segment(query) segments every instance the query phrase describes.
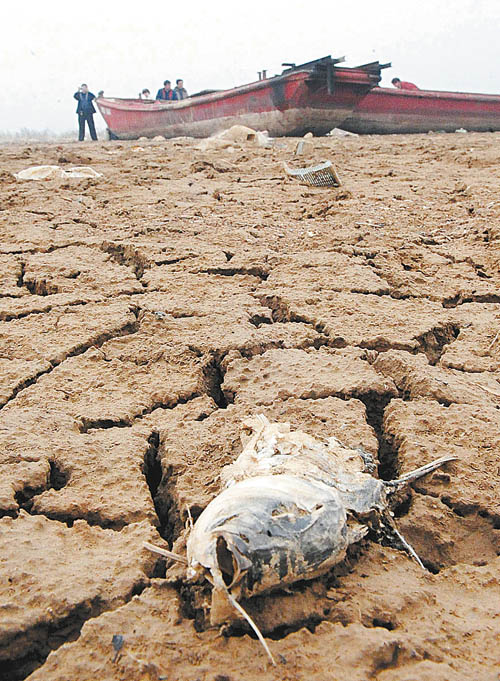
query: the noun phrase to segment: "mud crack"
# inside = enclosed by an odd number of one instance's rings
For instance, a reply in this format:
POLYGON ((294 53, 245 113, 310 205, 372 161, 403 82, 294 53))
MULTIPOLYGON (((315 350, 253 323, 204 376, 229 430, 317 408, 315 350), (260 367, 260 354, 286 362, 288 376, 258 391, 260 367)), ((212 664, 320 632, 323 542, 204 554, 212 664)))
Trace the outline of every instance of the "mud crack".
MULTIPOLYGON (((160 435, 157 431, 153 431, 148 439, 149 446, 145 454, 144 461, 144 474, 153 503, 159 522, 158 530, 161 537, 172 543, 172 533, 169 524, 169 514, 171 503, 165 503, 164 499, 157 494, 164 477, 159 449, 160 445, 160 435)), ((166 477, 169 477, 168 470, 166 477)))
POLYGON ((213 353, 203 368, 204 381, 207 394, 211 397, 220 409, 226 409, 228 405, 231 401, 221 388, 224 381, 225 371, 223 367, 223 358, 213 353))
POLYGON ((114 338, 130 335, 136 333, 139 329, 139 322, 135 320, 110 331, 106 331, 101 334, 92 342, 86 342, 76 346, 73 350, 69 352, 60 360, 50 360, 50 367, 39 372, 30 378, 20 382, 11 392, 10 396, 0 404, 0 409, 10 402, 23 390, 36 383, 42 376, 50 373, 58 366, 68 359, 82 354, 91 348, 99 348, 106 342, 114 338))
POLYGON ((17 517, 21 509, 33 515, 34 514, 32 509, 35 498, 42 493, 50 489, 59 490, 63 488, 67 483, 69 478, 68 474, 61 468, 57 462, 51 460, 49 463, 50 468, 45 484, 35 487, 26 486, 15 494, 15 499, 19 509, 15 511, 5 513, 4 515, 9 515, 13 517, 17 517))
POLYGON ((200 396, 200 392, 193 392, 188 395, 183 397, 176 397, 167 402, 155 402, 145 408, 139 412, 130 416, 125 417, 121 419, 93 419, 85 417, 81 417, 78 427, 80 433, 86 433, 90 431, 97 430, 115 428, 128 428, 134 425, 135 422, 143 418, 158 409, 171 410, 182 404, 185 404, 200 396))
POLYGON ((116 609, 127 603, 136 595, 140 595, 149 584, 149 580, 147 577, 136 583, 130 591, 117 603, 107 607, 98 596, 78 604, 66 617, 55 620, 49 623, 40 623, 12 638, 6 647, 19 648, 17 638, 21 638, 25 643, 24 647, 29 650, 25 655, 13 658, 3 656, 1 677, 2 681, 21 681, 44 664, 49 654, 64 644, 78 639, 83 625, 88 621, 102 614, 116 609))
POLYGON ((46 483, 35 488, 27 486, 15 494, 15 499, 19 508, 15 511, 9 511, 4 513, 0 513, 0 517, 4 515, 8 515, 17 518, 21 509, 33 516, 39 515, 64 524, 71 528, 77 520, 82 520, 91 526, 95 526, 116 531, 122 530, 128 523, 124 521, 106 519, 98 512, 94 512, 90 511, 77 517, 69 516, 65 512, 49 511, 50 510, 39 511, 34 508, 35 501, 39 495, 49 490, 53 490, 58 491, 64 488, 70 480, 71 474, 66 471, 60 466, 58 462, 52 460, 48 462, 50 467, 46 483))
POLYGON ((269 277, 270 271, 262 266, 255 265, 247 267, 243 266, 237 267, 213 267, 200 270, 200 273, 220 275, 224 276, 249 275, 258 278, 262 281, 266 281, 269 277))
POLYGON ((131 246, 104 241, 101 245, 101 250, 110 255, 112 260, 118 264, 130 267, 133 271, 135 277, 140 281, 146 269, 150 267, 151 263, 143 256, 142 256, 138 250, 131 246))
POLYGON ((445 308, 455 308, 466 303, 496 303, 500 302, 500 294, 482 294, 464 296, 460 293, 456 295, 448 298, 445 298, 442 302, 442 306, 445 308))
POLYGON ((308 317, 292 312, 288 304, 283 301, 279 296, 273 295, 256 295, 261 305, 270 309, 273 322, 290 323, 302 323, 311 326, 317 333, 322 335, 325 339, 324 345, 336 348, 347 347, 347 342, 338 340, 332 341, 325 329, 324 324, 308 317))
POLYGON ((384 429, 383 424, 384 413, 387 406, 394 397, 394 395, 389 393, 383 393, 369 392, 361 394, 354 394, 352 397, 361 401, 365 405, 367 422, 372 428, 378 441, 378 474, 381 479, 386 480, 397 478, 399 466, 398 455, 398 450, 392 437, 388 436, 384 429))

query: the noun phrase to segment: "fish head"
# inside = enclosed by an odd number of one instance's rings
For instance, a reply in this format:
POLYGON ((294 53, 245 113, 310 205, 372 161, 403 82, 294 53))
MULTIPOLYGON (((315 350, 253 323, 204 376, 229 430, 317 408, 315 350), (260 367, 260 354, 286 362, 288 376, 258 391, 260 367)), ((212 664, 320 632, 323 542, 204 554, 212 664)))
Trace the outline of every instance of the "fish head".
POLYGON ((244 544, 240 537, 235 537, 232 533, 223 531, 197 532, 196 525, 187 542, 187 555, 188 561, 187 578, 192 581, 197 581, 201 578, 205 578, 216 587, 224 585, 228 590, 233 591, 241 581, 247 571, 251 566, 251 562, 244 552, 244 544))

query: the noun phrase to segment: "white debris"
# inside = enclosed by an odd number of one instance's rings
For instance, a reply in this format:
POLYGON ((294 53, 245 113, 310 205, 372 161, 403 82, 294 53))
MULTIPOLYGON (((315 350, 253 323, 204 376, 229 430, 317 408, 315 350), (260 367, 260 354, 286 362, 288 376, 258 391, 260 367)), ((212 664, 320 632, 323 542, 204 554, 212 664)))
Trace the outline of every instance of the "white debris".
POLYGON ((191 143, 194 142, 194 138, 189 136, 180 136, 178 137, 172 138, 171 141, 175 146, 183 146, 191 143))
POLYGON ((267 131, 257 131, 248 127, 240 125, 235 125, 208 138, 201 141, 196 147, 201 150, 218 149, 224 149, 249 143, 255 146, 264 147, 271 147, 274 141, 269 136, 267 131))
POLYGON ((228 140, 231 142, 242 143, 249 141, 253 142, 256 137, 256 131, 248 127, 240 125, 234 125, 232 127, 214 135, 214 137, 219 139, 228 140))
POLYGON ((273 138, 270 138, 267 130, 263 131, 257 131, 255 139, 257 146, 261 147, 268 148, 272 147, 274 142, 273 138))
POLYGON ((13 175, 19 180, 39 180, 59 178, 97 178, 102 177, 102 174, 87 166, 77 166, 69 168, 63 168, 59 166, 49 165, 44 165, 40 166, 33 166, 25 169, 13 175))
POLYGON ((328 136, 337 137, 357 137, 360 135, 341 129, 337 128, 333 128, 328 134, 327 132, 328 136))

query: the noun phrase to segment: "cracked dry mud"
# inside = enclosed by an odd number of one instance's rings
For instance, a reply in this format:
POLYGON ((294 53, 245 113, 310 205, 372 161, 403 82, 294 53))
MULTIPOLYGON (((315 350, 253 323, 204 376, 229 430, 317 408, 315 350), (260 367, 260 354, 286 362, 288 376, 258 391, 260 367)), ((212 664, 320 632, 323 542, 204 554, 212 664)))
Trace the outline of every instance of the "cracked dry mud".
POLYGON ((202 152, 191 141, 3 146, 0 150, 0 643, 1 681, 172 680, 226 681, 263 680, 492 681, 498 679, 500 615, 500 201, 500 134, 316 139, 304 164, 333 159, 345 183, 341 190, 307 188, 284 178, 280 163, 290 159, 296 140, 283 140, 273 149, 246 147, 202 152), (182 551, 189 508, 195 519, 219 490, 219 471, 239 454, 241 420, 257 412, 320 437, 332 436, 372 454, 381 477, 390 478, 441 456, 454 454, 458 461, 420 481, 396 500, 395 521, 425 562, 426 572, 397 551, 366 540, 328 576, 245 604, 269 640, 279 664, 275 669, 243 625, 221 631, 205 628, 195 594, 180 583, 179 571, 141 548, 144 540, 182 551), (16 182, 10 174, 30 165, 60 163, 91 165, 104 175, 101 180, 16 182), (115 660, 112 636, 123 635, 124 646, 115 660))

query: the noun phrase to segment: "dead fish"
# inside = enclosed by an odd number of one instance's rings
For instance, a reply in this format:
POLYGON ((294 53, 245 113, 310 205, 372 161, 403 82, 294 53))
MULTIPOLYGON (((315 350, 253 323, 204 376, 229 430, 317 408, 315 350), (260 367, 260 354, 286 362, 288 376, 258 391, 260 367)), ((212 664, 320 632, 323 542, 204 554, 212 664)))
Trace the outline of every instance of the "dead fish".
POLYGON ((187 558, 181 557, 148 544, 147 548, 186 564, 186 577, 191 580, 207 579, 212 585, 211 624, 219 624, 227 619, 229 603, 249 622, 274 665, 274 660, 267 644, 257 626, 238 602, 301 580, 310 580, 326 573, 343 560, 350 545, 357 543, 372 529, 380 539, 389 538, 397 547, 406 551, 423 567, 419 557, 398 531, 389 512, 389 502, 392 494, 457 457, 444 457, 391 481, 379 480, 366 472, 366 453, 345 446, 334 437, 322 442, 304 432, 291 430, 289 424, 271 423, 260 415, 244 424, 251 436, 245 438, 243 451, 234 463, 224 468, 220 478, 226 488, 211 501, 191 528, 187 542, 187 558))

